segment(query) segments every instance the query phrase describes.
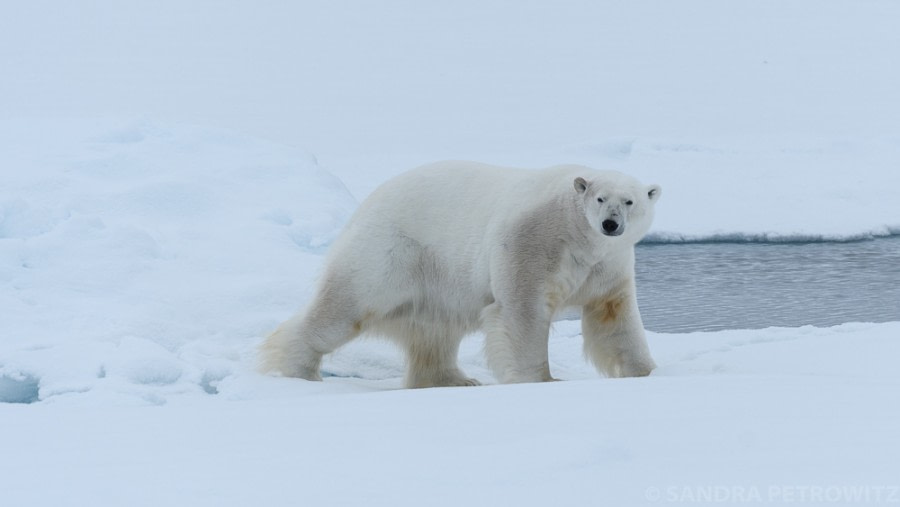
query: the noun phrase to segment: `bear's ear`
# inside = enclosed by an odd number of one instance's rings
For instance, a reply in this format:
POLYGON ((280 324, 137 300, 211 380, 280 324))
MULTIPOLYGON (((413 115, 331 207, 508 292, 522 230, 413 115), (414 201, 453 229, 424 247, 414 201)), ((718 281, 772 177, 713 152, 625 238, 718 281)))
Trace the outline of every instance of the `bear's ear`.
POLYGON ((574 181, 574 187, 578 193, 582 193, 586 191, 588 184, 585 179, 581 177, 577 177, 574 181))
POLYGON ((647 189, 647 193, 649 200, 653 201, 659 198, 661 194, 661 186, 653 184, 655 185, 650 185, 647 189))

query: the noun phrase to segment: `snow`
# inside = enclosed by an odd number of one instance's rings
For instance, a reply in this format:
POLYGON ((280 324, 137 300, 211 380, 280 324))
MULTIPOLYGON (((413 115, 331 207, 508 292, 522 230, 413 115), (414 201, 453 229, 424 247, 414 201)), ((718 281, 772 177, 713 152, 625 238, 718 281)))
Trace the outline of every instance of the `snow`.
MULTIPOLYGON (((340 361, 353 376, 316 383, 252 376, 248 371, 222 381, 218 396, 176 396, 164 407, 132 407, 105 399, 100 407, 71 399, 25 406, 0 405, 4 448, 16 451, 0 462, 5 496, 11 504, 54 505, 74 498, 94 504, 158 505, 168 503, 199 505, 302 504, 420 505, 424 499, 435 505, 522 503, 592 504, 599 499, 614 505, 652 504, 652 495, 681 498, 723 488, 725 494, 754 489, 761 495, 799 494, 800 488, 859 488, 896 487, 897 409, 893 400, 900 378, 891 364, 898 351, 898 324, 850 324, 828 329, 805 328, 650 336, 660 369, 647 379, 598 380, 580 358, 577 323, 562 322, 553 338, 554 369, 569 380, 550 384, 496 386, 468 389, 400 390, 393 366, 372 364, 373 342, 342 352, 340 361)), ((478 344, 466 341, 462 354, 464 368, 485 379, 482 364, 473 358, 478 344)))
POLYGON ((161 394, 203 388, 233 371, 233 354, 254 347, 248 338, 276 325, 288 309, 299 305, 315 276, 323 252, 357 204, 340 181, 323 170, 304 152, 214 129, 181 126, 167 127, 141 121, 128 123, 39 121, 1 125, 10 146, 29 154, 14 162, 16 169, 3 183, 0 218, 4 318, 0 326, 4 338, 0 372, 39 377, 42 398, 101 389, 117 392, 125 385, 154 386, 139 395, 156 401, 161 394))
POLYGON ((900 212, 892 191, 900 185, 900 66, 897 61, 899 4, 888 2, 729 2, 640 0, 619 5, 590 2, 311 2, 274 4, 164 1, 144 5, 102 1, 6 6, 0 22, 0 346, 0 490, 9 505, 285 505, 326 503, 375 505, 590 504, 736 503, 746 498, 786 503, 847 504, 861 493, 872 503, 900 503, 896 396, 900 322, 648 336, 659 368, 646 379, 601 379, 582 358, 578 321, 558 321, 551 336, 551 370, 566 382, 498 387, 484 363, 478 334, 463 342, 460 365, 487 387, 402 391, 402 356, 376 339, 356 342, 326 359, 322 384, 268 377, 254 371, 255 347, 267 333, 309 299, 325 251, 356 206, 377 184, 410 167, 448 157, 530 167, 569 162, 622 170, 665 189, 649 241, 842 241, 900 234, 900 212))

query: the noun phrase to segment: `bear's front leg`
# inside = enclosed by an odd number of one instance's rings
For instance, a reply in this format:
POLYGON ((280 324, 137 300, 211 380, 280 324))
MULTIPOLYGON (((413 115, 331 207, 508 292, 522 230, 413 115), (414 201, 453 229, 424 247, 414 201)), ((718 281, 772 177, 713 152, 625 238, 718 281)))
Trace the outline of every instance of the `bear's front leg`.
POLYGON ((485 308, 482 314, 483 328, 486 336, 485 349, 488 364, 497 379, 502 383, 538 382, 556 380, 551 377, 548 356, 548 341, 551 319, 522 305, 506 304, 495 302, 485 308))
POLYGON ((501 245, 494 251, 490 261, 490 273, 492 302, 482 312, 482 326, 486 335, 485 348, 488 364, 499 381, 505 383, 537 382, 554 380, 550 374, 548 354, 549 332, 553 314, 557 306, 565 297, 552 289, 560 272, 563 255, 563 238, 554 236, 561 226, 550 219, 556 215, 550 209, 538 208, 520 219, 502 239, 501 245))
POLYGON ((651 357, 637 303, 634 283, 633 279, 629 279, 605 296, 591 301, 583 307, 582 324, 585 354, 600 372, 610 377, 632 377, 649 375, 656 365, 651 357))

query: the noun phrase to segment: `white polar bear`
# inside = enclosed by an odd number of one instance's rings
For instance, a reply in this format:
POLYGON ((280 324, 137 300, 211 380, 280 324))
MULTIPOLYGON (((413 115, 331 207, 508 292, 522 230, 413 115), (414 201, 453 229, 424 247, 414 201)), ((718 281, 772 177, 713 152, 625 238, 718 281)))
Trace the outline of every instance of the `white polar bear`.
POLYGON ((552 381, 548 359, 548 332, 555 313, 567 307, 581 306, 585 356, 605 375, 616 377, 648 375, 655 366, 649 352, 635 295, 634 246, 651 226, 654 205, 661 193, 659 185, 646 186, 621 173, 568 165, 537 171, 502 168, 471 162, 441 162, 413 170, 382 185, 361 205, 331 249, 316 297, 306 309, 283 324, 262 344, 263 370, 319 381, 321 357, 365 332, 395 339, 406 351, 408 362, 407 387, 477 385, 478 381, 466 377, 457 365, 458 348, 463 336, 481 329, 486 335, 485 347, 488 363, 499 382, 552 381))

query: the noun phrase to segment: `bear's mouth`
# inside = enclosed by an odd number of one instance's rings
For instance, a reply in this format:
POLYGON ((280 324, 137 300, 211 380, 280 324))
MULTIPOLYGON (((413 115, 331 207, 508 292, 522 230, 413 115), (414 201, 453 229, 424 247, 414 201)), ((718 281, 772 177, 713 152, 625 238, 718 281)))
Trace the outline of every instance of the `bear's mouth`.
POLYGON ((616 236, 621 235, 623 231, 623 227, 617 222, 610 219, 608 219, 603 221, 601 225, 603 234, 609 236, 616 236))

